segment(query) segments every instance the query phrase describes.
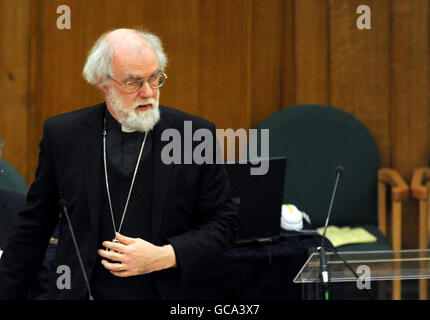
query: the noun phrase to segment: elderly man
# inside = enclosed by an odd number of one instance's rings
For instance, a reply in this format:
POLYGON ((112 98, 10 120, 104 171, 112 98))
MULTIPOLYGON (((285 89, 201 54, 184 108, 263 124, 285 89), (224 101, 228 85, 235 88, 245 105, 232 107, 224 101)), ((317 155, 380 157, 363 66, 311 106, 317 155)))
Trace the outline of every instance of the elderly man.
POLYGON ((228 183, 224 167, 215 161, 202 164, 166 164, 162 157, 162 149, 168 143, 161 138, 164 129, 175 129, 183 133, 185 121, 191 121, 193 130, 206 129, 215 134, 215 126, 210 122, 174 109, 159 106, 160 88, 168 77, 164 72, 167 60, 160 41, 155 35, 132 29, 118 29, 101 36, 89 53, 83 73, 86 80, 101 89, 105 95, 107 102, 51 118, 45 122, 36 178, 29 191, 26 206, 20 213, 16 228, 0 261, 0 298, 24 298, 37 269, 42 261, 46 247, 58 221, 59 201, 66 204, 90 287, 88 291, 73 244, 73 236, 63 215, 59 225, 59 240, 54 264, 58 273, 52 273, 48 297, 62 299, 87 299, 91 291, 94 299, 182 299, 197 298, 193 280, 207 263, 222 255, 233 243, 237 226, 237 217, 233 206, 228 197, 228 183), (65 280, 70 269, 70 286, 65 280))

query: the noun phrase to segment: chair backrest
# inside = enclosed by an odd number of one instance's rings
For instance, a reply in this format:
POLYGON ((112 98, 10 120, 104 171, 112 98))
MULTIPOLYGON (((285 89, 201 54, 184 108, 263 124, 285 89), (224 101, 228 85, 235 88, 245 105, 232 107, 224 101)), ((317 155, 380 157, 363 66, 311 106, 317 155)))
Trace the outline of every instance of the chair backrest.
POLYGON ((345 171, 339 183, 331 217, 330 224, 340 226, 366 224, 377 225, 377 171, 380 167, 380 157, 374 140, 364 125, 349 113, 330 106, 312 105, 301 105, 287 108, 274 114, 261 123, 258 129, 270 129, 269 153, 271 157, 278 156, 284 156, 288 159, 285 179, 284 202, 293 204, 309 215, 313 226, 318 227, 324 225, 328 210, 336 175, 336 168, 340 165, 344 166, 345 171))
POLYGON ((4 159, 0 157, 0 189, 3 189, 17 192, 23 194, 27 194, 28 190, 28 187, 25 181, 19 172, 13 167, 4 159))

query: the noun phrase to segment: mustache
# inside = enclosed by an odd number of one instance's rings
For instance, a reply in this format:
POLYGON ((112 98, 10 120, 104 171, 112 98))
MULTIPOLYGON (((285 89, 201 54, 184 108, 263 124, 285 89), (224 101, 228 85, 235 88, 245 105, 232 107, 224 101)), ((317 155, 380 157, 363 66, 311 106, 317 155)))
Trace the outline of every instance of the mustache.
POLYGON ((140 100, 136 102, 133 104, 133 108, 135 108, 141 105, 152 104, 150 105, 154 105, 158 102, 157 101, 155 98, 150 98, 146 99, 140 100))

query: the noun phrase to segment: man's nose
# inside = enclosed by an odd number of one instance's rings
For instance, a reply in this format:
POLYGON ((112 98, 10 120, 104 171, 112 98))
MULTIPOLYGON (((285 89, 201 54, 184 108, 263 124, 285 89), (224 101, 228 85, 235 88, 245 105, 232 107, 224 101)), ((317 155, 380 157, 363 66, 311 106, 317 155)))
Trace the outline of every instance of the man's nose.
POLYGON ((150 98, 154 96, 154 90, 149 84, 147 81, 145 81, 140 89, 139 88, 138 94, 140 98, 150 98))

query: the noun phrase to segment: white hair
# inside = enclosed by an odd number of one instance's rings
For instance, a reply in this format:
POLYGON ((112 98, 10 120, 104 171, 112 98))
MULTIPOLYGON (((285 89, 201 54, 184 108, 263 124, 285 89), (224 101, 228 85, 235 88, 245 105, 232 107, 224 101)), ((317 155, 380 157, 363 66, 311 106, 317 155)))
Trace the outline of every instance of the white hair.
MULTIPOLYGON (((82 74, 86 81, 94 85, 99 85, 104 83, 107 75, 112 76, 112 64, 114 53, 114 48, 111 42, 105 38, 111 33, 108 32, 101 35, 90 50, 82 74)), ((159 37, 146 31, 134 29, 130 29, 130 31, 134 32, 146 40, 151 45, 155 52, 157 57, 159 69, 164 72, 168 60, 163 48, 162 43, 159 37)))

